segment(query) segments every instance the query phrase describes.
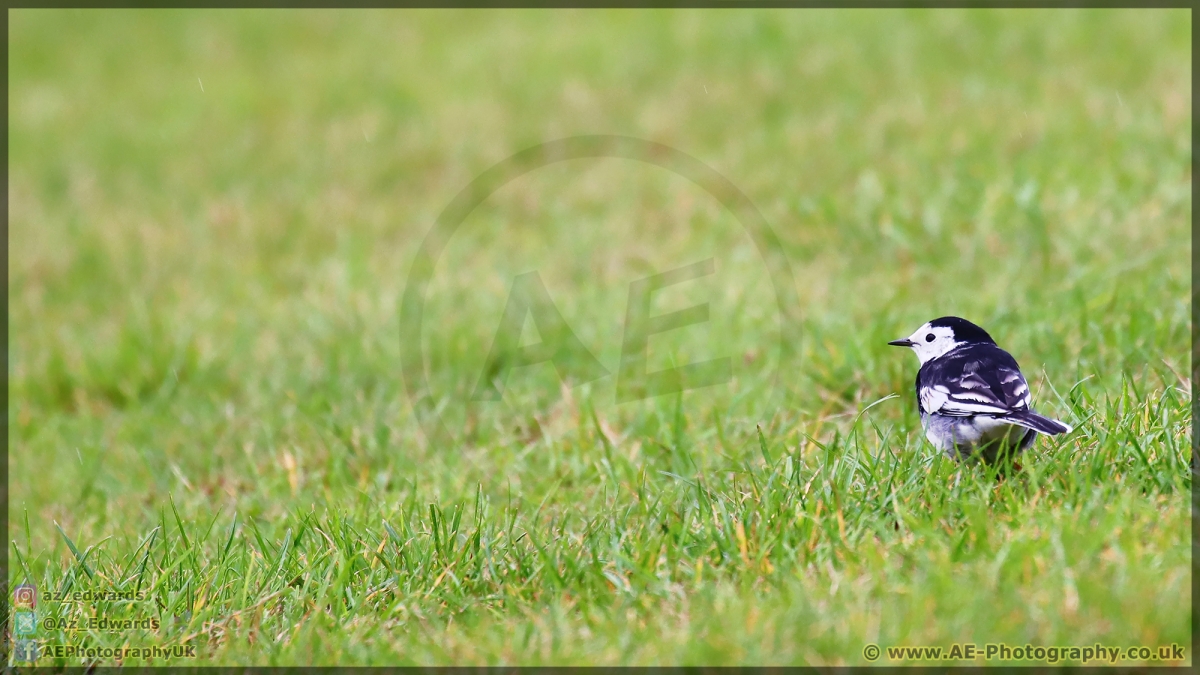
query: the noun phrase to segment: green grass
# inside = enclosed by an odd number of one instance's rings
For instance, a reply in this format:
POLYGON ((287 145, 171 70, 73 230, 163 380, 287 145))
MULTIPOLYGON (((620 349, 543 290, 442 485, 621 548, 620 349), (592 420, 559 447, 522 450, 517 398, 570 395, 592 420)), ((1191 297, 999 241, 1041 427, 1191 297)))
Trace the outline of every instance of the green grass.
POLYGON ((193 644, 200 664, 862 664, 864 645, 1190 645, 1191 19, 1188 11, 567 11, 542 12, 11 12, 9 22, 9 313, 10 583, 35 582, 44 594, 38 617, 157 619, 152 630, 39 629, 42 643, 105 647, 193 644), (656 315, 708 301, 711 321, 649 338, 649 370, 731 356, 729 384, 616 405, 612 377, 565 389, 549 363, 512 371, 502 403, 468 403, 516 274, 537 270, 565 320, 607 370, 617 372, 630 282, 711 257, 717 272, 654 295, 656 315), (1038 441, 1007 480, 985 467, 954 465, 923 441, 912 390, 916 359, 884 344, 945 313, 980 322, 1023 366, 1040 410, 1078 426, 1069 436, 1038 441), (626 159, 570 160, 519 177, 479 206, 447 244, 428 289, 420 346, 401 341, 400 300, 420 243, 444 207, 479 173, 523 148, 570 135, 608 133, 654 140, 690 154, 740 187, 771 224, 794 276, 798 330, 781 352, 779 314, 767 267, 746 231, 710 194, 669 171, 626 159), (399 367, 405 348, 423 354, 428 379, 416 393, 442 410, 451 438, 424 436, 425 407, 411 405, 399 367), (55 603, 47 592, 140 591, 142 600, 55 603))

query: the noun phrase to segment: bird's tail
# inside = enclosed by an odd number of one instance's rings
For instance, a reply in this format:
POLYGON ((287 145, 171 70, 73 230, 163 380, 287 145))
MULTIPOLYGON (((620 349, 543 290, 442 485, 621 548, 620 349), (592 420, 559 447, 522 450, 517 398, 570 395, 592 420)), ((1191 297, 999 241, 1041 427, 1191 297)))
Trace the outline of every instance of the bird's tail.
POLYGON ((1061 422, 1038 414, 1030 410, 1019 410, 1005 416, 1005 420, 1017 425, 1028 428, 1043 434, 1054 435, 1070 432, 1072 428, 1061 422))

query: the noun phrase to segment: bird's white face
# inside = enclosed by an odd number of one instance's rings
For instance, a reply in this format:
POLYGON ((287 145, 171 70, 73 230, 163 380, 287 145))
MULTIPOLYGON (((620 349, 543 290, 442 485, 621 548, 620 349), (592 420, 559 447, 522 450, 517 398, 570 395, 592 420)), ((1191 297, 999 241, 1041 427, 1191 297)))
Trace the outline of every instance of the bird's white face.
POLYGON ((914 351, 922 365, 933 359, 940 357, 963 343, 955 340, 953 329, 945 326, 933 327, 927 322, 907 338, 889 343, 898 346, 908 346, 914 351))

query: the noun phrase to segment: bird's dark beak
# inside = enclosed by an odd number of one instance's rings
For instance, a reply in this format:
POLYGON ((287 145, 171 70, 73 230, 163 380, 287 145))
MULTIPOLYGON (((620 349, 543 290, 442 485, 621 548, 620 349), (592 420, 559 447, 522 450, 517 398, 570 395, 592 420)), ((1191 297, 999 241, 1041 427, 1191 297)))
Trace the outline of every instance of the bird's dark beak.
POLYGON ((907 339, 900 339, 891 341, 887 343, 888 345, 895 346, 910 347, 914 344, 911 340, 906 338, 907 339))

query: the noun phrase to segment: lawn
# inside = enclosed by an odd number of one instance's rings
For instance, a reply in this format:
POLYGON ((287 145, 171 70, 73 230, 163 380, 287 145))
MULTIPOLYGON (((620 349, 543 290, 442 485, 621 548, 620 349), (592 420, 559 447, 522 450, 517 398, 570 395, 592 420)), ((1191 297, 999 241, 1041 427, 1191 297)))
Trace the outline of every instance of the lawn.
POLYGON ((1159 646, 1191 645, 1191 11, 873 11, 19 11, 9 13, 8 582, 36 584, 39 664, 869 664, 868 644, 885 648, 877 663, 1005 663, 886 652, 888 646, 1149 646, 1117 663, 1157 662, 1159 646), (912 385, 917 359, 885 343, 947 313, 981 323, 1023 366, 1039 410, 1077 427, 1068 435, 1041 439, 1011 472, 946 460, 923 439, 912 385), (195 659, 120 651, 156 647, 194 647, 195 659))

